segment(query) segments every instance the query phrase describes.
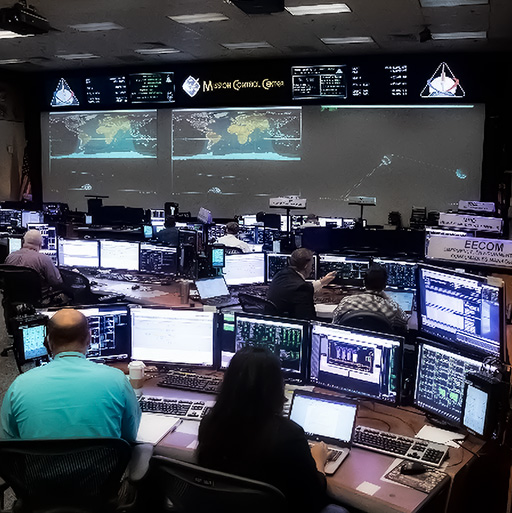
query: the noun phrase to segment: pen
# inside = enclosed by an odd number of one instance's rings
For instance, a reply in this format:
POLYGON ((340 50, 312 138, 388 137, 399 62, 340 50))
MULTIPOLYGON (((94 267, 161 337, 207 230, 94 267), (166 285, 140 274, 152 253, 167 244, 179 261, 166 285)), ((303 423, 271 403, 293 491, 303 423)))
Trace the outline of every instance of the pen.
POLYGON ((167 434, 171 434, 172 433, 176 430, 178 426, 182 424, 183 420, 184 419, 179 419, 168 432, 167 434))

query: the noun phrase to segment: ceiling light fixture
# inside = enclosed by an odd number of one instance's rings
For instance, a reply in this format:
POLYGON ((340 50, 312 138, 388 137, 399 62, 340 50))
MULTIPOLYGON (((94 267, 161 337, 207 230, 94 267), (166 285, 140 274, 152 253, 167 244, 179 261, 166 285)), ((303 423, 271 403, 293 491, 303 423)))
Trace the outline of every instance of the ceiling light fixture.
POLYGON ((166 16, 170 19, 176 22, 184 24, 202 23, 222 21, 229 20, 228 17, 221 13, 205 13, 201 14, 188 15, 170 16, 166 16))
POLYGON ((75 30, 83 32, 106 31, 123 29, 123 27, 112 22, 100 22, 96 23, 91 23, 71 25, 69 27, 75 30))
POLYGON ((231 50, 248 49, 271 48, 273 47, 267 41, 261 41, 260 42, 256 42, 234 43, 226 43, 221 45, 226 48, 231 50))
POLYGON ((99 58, 99 56, 93 54, 87 53, 79 53, 75 54, 60 54, 56 55, 56 57, 61 59, 68 60, 79 60, 88 59, 99 58))
POLYGON ((286 11, 295 16, 309 15, 324 14, 328 14, 347 13, 352 12, 350 8, 347 4, 343 3, 335 3, 333 4, 325 4, 309 5, 299 6, 285 7, 286 11))
POLYGON ((321 38, 321 40, 324 44, 331 45, 356 44, 367 43, 373 43, 375 42, 372 37, 366 36, 352 37, 330 38, 321 38))
POLYGON ((456 40, 479 39, 487 39, 487 31, 475 31, 471 32, 469 31, 467 32, 463 32, 441 33, 432 33, 431 35, 433 40, 456 40))
POLYGON ((484 5, 489 4, 489 0, 420 0, 421 7, 453 7, 457 6, 478 5, 484 5))
POLYGON ((9 30, 0 30, 0 39, 20 38, 21 37, 30 37, 34 35, 35 34, 21 34, 13 32, 9 30))
POLYGON ((19 59, 6 59, 4 60, 0 60, 0 65, 16 64, 23 63, 27 62, 27 61, 19 59))
POLYGON ((140 54, 143 55, 152 55, 169 54, 180 53, 181 51, 177 49, 173 48, 151 48, 147 49, 138 49, 134 50, 135 52, 140 54))

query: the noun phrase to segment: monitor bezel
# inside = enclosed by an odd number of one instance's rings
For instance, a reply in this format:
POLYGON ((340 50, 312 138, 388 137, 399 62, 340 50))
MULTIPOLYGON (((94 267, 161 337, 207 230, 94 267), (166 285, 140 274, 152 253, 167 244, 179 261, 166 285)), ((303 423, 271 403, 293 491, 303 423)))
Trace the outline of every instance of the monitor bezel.
POLYGON ((228 287, 231 286, 236 287, 250 285, 254 285, 265 284, 266 272, 266 261, 265 252, 252 252, 248 253, 236 254, 229 255, 225 255, 225 264, 223 274, 226 280, 228 287), (261 281, 254 281, 246 282, 242 283, 230 284, 226 278, 226 274, 225 270, 228 265, 228 261, 233 258, 247 258, 251 256, 255 256, 256 255, 263 255, 262 260, 263 258, 263 275, 261 281))
POLYGON ((427 337, 458 350, 477 356, 489 356, 498 358, 502 361, 506 361, 506 348, 505 335, 506 331, 505 318, 505 287, 487 283, 487 276, 481 276, 465 272, 461 272, 451 269, 419 263, 417 269, 416 284, 417 282, 416 297, 418 332, 421 337, 427 337), (425 324, 422 318, 422 313, 425 309, 424 298, 422 291, 422 285, 421 274, 423 270, 428 270, 442 273, 464 279, 473 280, 483 285, 495 286, 499 291, 499 295, 498 299, 499 303, 499 347, 498 354, 487 352, 476 347, 457 340, 453 337, 444 336, 435 332, 425 324))
POLYGON ((99 241, 95 239, 74 239, 58 237, 57 244, 57 259, 59 267, 70 268, 97 269, 99 268, 100 260, 100 254, 99 241), (97 266, 91 266, 76 264, 67 264, 61 261, 63 257, 62 253, 60 249, 61 243, 65 244, 69 242, 73 242, 84 243, 90 245, 96 244, 97 266))
POLYGON ((402 385, 404 350, 404 337, 399 335, 382 333, 344 326, 315 321, 311 322, 311 331, 310 358, 312 357, 313 331, 315 326, 325 327, 332 329, 338 329, 368 336, 380 336, 398 342, 396 357, 396 395, 394 399, 389 399, 374 395, 352 391, 338 386, 312 381, 311 376, 311 361, 308 366, 309 372, 309 378, 310 384, 323 389, 332 390, 342 394, 350 398, 355 397, 361 400, 370 400, 389 405, 397 405, 401 404, 402 394, 402 385))
MULTIPOLYGON (((99 263, 99 269, 105 269, 117 271, 139 272, 140 268, 140 241, 132 241, 112 239, 98 239, 99 263), (116 267, 112 267, 104 266, 102 260, 102 247, 104 243, 125 244, 129 244, 137 246, 137 263, 136 268, 130 267, 124 267, 120 266, 116 267)), ((124 260, 120 260, 121 264, 124 260)))

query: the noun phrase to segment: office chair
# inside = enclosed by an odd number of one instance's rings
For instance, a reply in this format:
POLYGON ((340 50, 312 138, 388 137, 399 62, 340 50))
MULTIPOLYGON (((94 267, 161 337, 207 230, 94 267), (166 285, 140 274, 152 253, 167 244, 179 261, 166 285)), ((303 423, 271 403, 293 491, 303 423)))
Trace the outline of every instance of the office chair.
POLYGON ((286 500, 282 492, 273 486, 265 483, 217 471, 212 470, 193 464, 175 460, 161 456, 151 457, 148 483, 152 483, 152 494, 156 509, 149 510, 158 512, 195 513, 280 513, 286 510, 286 500), (171 507, 164 508, 170 503, 171 507))
POLYGON ((230 247, 226 246, 225 249, 225 253, 226 255, 243 254, 243 252, 241 248, 235 247, 230 247))
POLYGON ((370 331, 391 334, 393 333, 393 327, 390 320, 382 313, 378 312, 348 311, 338 320, 337 324, 344 326, 357 328, 370 331))
POLYGON ((272 315, 278 315, 278 310, 276 305, 271 301, 265 298, 244 293, 239 293, 238 298, 244 312, 250 313, 254 313, 272 315))
POLYGON ((11 319, 18 315, 35 312, 35 308, 41 307, 42 296, 41 279, 38 273, 33 269, 26 267, 2 264, 0 267, 0 286, 3 296, 2 303, 4 311, 4 318, 8 334, 12 335, 11 319))
POLYGON ((119 509, 125 510, 135 504, 121 504, 118 495, 122 477, 129 464, 128 479, 132 482, 140 480, 149 466, 153 446, 144 443, 137 453, 137 462, 131 461, 132 449, 128 442, 117 438, 82 438, 78 439, 43 440, 0 440, 0 476, 15 493, 16 501, 12 511, 16 513, 105 513, 119 509))

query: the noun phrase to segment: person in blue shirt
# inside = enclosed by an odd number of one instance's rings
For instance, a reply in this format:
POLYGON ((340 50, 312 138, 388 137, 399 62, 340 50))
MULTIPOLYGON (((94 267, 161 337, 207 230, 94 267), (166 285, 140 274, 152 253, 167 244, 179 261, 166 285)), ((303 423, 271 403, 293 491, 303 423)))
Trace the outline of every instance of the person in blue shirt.
POLYGON ((16 378, 6 393, 0 412, 1 429, 0 435, 4 438, 19 439, 53 439, 87 437, 119 437, 131 442, 135 441, 140 421, 141 413, 136 397, 127 377, 118 369, 95 363, 84 358, 90 344, 90 332, 87 319, 83 314, 73 309, 62 309, 48 321, 48 334, 45 344, 53 360, 45 366, 32 369, 16 378))

